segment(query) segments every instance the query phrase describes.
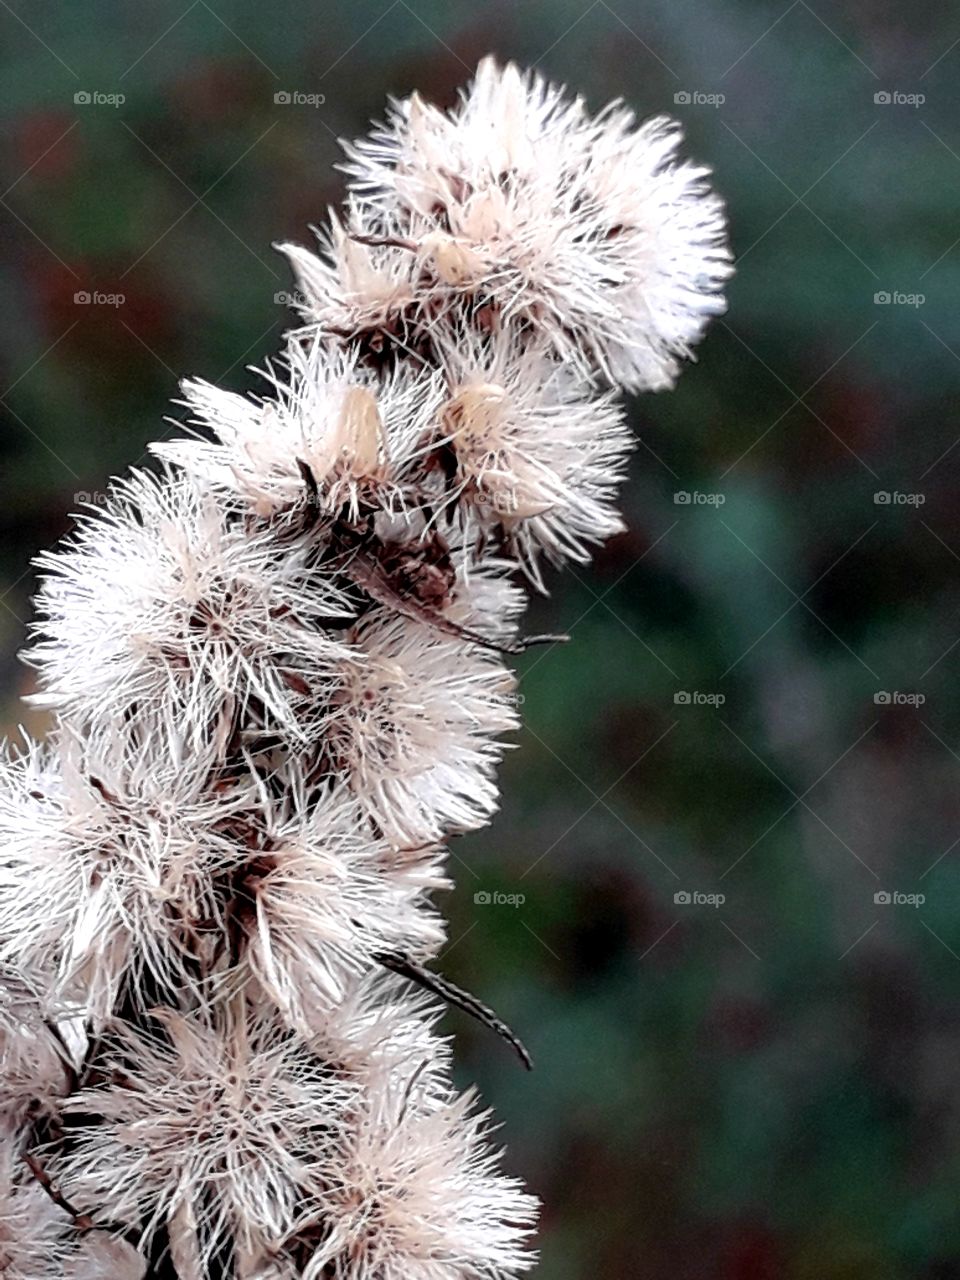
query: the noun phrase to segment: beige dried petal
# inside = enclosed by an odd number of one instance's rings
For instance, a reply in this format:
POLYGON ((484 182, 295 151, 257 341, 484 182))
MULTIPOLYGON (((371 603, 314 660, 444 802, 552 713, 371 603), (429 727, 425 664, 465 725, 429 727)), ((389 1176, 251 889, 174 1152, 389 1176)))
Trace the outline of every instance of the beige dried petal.
POLYGON ((185 1195, 179 1201, 169 1218, 168 1225, 170 1256, 179 1280, 206 1280, 205 1273, 197 1237, 196 1221, 190 1201, 185 1195))
POLYGON ((345 390, 338 419, 331 440, 331 449, 333 456, 349 474, 359 477, 372 475, 378 468, 381 451, 385 444, 384 428, 375 394, 368 387, 354 386, 345 390))
POLYGON ((464 242, 441 232, 433 232, 422 238, 421 252, 431 259, 440 278, 448 285, 461 285, 481 278, 487 273, 488 265, 485 255, 464 242))
POLYGON ((147 1261, 127 1241, 107 1235, 104 1231, 95 1231, 86 1236, 77 1254, 67 1265, 65 1280, 142 1280, 146 1273, 147 1261))

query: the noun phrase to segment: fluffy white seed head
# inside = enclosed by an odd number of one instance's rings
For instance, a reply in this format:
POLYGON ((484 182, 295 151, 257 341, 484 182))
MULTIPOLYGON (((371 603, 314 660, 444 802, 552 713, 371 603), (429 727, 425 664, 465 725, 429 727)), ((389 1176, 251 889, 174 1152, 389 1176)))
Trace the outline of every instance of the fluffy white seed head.
POLYGON ((364 811, 388 840, 414 846, 486 824, 499 800, 492 773, 501 751, 495 737, 516 727, 518 720, 514 704, 515 679, 495 654, 437 633, 424 645, 422 624, 380 608, 363 619, 348 635, 360 658, 344 661, 325 734, 334 770, 343 774, 364 811))
POLYGON ((361 508, 404 511, 407 497, 404 488, 410 457, 435 420, 442 400, 442 380, 436 370, 419 371, 403 365, 383 381, 357 363, 356 352, 334 353, 315 342, 290 342, 281 368, 266 371, 275 397, 265 400, 242 397, 200 381, 187 381, 183 388, 195 422, 211 431, 215 440, 177 440, 153 445, 153 451, 199 477, 242 495, 256 514, 265 516, 311 501, 328 517, 347 512, 355 520, 361 508))
POLYGON ((81 1012, 98 1024, 108 1017, 125 985, 135 994, 148 977, 167 986, 188 987, 210 935, 222 929, 222 902, 216 885, 244 855, 225 830, 232 814, 243 808, 244 795, 209 792, 201 770, 166 768, 161 757, 144 753, 134 763, 67 732, 59 739, 0 758, 0 837, 5 851, 0 871, 0 959, 41 992, 46 1016, 62 1017, 81 1012))
POLYGON ((722 204, 706 184, 707 170, 676 159, 681 132, 676 122, 660 116, 638 127, 631 111, 616 102, 596 116, 538 75, 485 58, 458 108, 446 114, 414 97, 394 104, 386 124, 346 148, 354 195, 344 229, 336 225, 323 259, 309 260, 301 250, 290 254, 306 298, 305 316, 333 332, 360 333, 386 322, 406 328, 419 304, 428 325, 441 323, 464 293, 498 322, 544 333, 562 357, 629 389, 657 390, 674 385, 680 360, 689 356, 710 317, 724 310, 720 291, 731 270, 722 204))
POLYGON ((102 1084, 74 1094, 64 1109, 76 1118, 76 1142, 55 1167, 71 1201, 88 1209, 107 1204, 115 1221, 142 1232, 146 1244, 160 1228, 192 1237, 179 1246, 194 1253, 209 1275, 217 1274, 217 1259, 232 1238, 248 1249, 279 1246, 300 1214, 322 1152, 343 1128, 358 1099, 358 1088, 312 1056, 300 1041, 266 1016, 251 1023, 227 1012, 218 1019, 157 1009, 150 1032, 119 1025, 103 1049, 102 1084))
POLYGON ((319 1212, 306 1210, 299 1229, 304 1238, 318 1237, 302 1274, 315 1280, 460 1280, 467 1275, 482 1280, 500 1280, 528 1269, 535 1261, 525 1247, 536 1213, 536 1200, 523 1192, 518 1182, 498 1172, 498 1156, 487 1146, 486 1117, 473 1113, 474 1095, 424 1095, 416 1073, 408 1069, 384 1078, 363 1092, 359 1106, 328 1151, 326 1164, 316 1171, 323 1191, 319 1212))
POLYGON ((441 947, 446 933, 430 904, 430 894, 449 885, 441 869, 443 852, 434 845, 407 851, 396 849, 373 832, 357 799, 343 786, 326 786, 312 797, 303 776, 290 768, 284 778, 284 795, 281 804, 264 803, 268 815, 261 831, 252 831, 258 853, 244 873, 242 895, 250 910, 248 961, 264 992, 292 1024, 311 1035, 346 998, 351 980, 371 970, 376 954, 399 951, 424 960, 433 957, 441 947))
POLYGON ((542 586, 537 563, 541 553, 553 564, 588 559, 588 546, 607 540, 623 527, 613 502, 632 443, 615 393, 599 394, 574 368, 558 365, 540 344, 524 345, 512 340, 508 331, 495 339, 482 339, 468 330, 451 338, 442 355, 449 385, 433 444, 448 449, 453 475, 439 499, 463 525, 465 540, 501 535, 506 549, 536 584, 542 586))
POLYGON ((324 625, 350 617, 350 606, 335 583, 310 567, 311 545, 304 539, 284 542, 271 527, 255 523, 186 475, 158 477, 137 473, 117 486, 103 512, 82 522, 70 545, 37 561, 46 574, 37 602, 45 620, 35 628, 43 638, 25 656, 40 669, 43 691, 34 701, 63 710, 87 723, 140 715, 174 720, 194 750, 208 745, 226 710, 255 706, 265 726, 301 739, 310 716, 302 686, 318 682, 341 650, 324 625))

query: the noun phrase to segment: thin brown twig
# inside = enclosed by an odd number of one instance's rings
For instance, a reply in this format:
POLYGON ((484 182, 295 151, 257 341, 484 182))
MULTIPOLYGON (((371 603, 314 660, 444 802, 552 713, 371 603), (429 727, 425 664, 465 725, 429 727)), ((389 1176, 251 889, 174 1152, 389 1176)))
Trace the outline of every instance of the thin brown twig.
POLYGON ((512 1047, 526 1068, 532 1071, 533 1062, 530 1054, 518 1036, 490 1007, 485 1005, 475 996, 409 958, 399 953, 379 953, 373 958, 388 969, 415 982, 440 998, 469 1014, 493 1031, 512 1047))
POLYGON ((96 1228, 96 1224, 91 1216, 78 1210, 67 1198, 36 1157, 28 1152, 24 1152, 23 1158, 35 1179, 54 1203, 70 1216, 76 1229, 84 1233, 96 1228))

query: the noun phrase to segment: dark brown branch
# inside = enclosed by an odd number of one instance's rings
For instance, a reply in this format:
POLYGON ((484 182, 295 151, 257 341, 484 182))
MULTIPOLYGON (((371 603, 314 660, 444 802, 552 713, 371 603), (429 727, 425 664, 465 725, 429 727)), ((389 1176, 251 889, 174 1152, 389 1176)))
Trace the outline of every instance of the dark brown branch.
POLYGON ((83 1233, 95 1229, 96 1225, 92 1217, 79 1211, 65 1196, 58 1185, 50 1176, 37 1158, 28 1152, 24 1152, 23 1158, 34 1177, 52 1201, 71 1218, 75 1227, 83 1233))
POLYGON ((306 486, 310 502, 315 506, 319 506, 320 497, 318 483, 314 472, 311 466, 304 459, 296 458, 298 468, 306 486))
POLYGON ((89 775, 89 784, 95 789, 108 804, 116 807, 120 803, 118 797, 108 789, 102 780, 94 775, 89 775))
POLYGON ((415 253, 418 247, 416 241, 390 236, 382 237, 358 234, 351 234, 348 238, 357 243, 377 247, 397 247, 415 253))
POLYGON ((540 635, 520 638, 516 641, 499 642, 453 622, 431 604, 420 599, 411 592, 398 587, 377 561, 358 547, 341 571, 377 602, 393 609, 407 617, 424 623, 446 634, 501 654, 521 655, 531 646, 552 643, 561 643, 570 640, 568 635, 540 635))
POLYGON ((378 953, 373 958, 386 968, 416 983, 450 1004, 464 1011, 492 1030, 514 1049, 527 1070, 533 1070, 533 1062, 531 1056, 521 1040, 499 1016, 475 996, 399 953, 378 953))

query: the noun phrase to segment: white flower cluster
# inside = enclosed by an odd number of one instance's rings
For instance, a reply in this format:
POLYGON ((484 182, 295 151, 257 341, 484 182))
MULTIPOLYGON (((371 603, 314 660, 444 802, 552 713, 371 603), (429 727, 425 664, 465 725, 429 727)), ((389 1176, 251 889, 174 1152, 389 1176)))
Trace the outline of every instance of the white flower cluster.
POLYGON ((619 104, 595 117, 537 77, 485 60, 457 110, 445 115, 415 97, 394 105, 388 123, 347 150, 350 190, 344 218, 332 218, 320 257, 288 246, 305 297, 303 326, 290 332, 261 398, 246 398, 194 380, 183 387, 196 432, 157 446, 158 474, 133 472, 60 550, 44 557, 36 641, 28 655, 56 721, 46 743, 10 745, 0 763, 0 1272, 14 1280, 176 1277, 186 1280, 500 1280, 530 1268, 534 1200, 500 1171, 471 1097, 454 1094, 436 1006, 408 982, 441 953, 445 933, 431 895, 445 886, 444 841, 488 822, 497 805, 495 769, 519 701, 503 654, 521 651, 519 574, 540 587, 543 562, 579 561, 621 526, 613 501, 629 446, 617 390, 668 387, 720 298, 730 268, 721 206, 698 169, 675 160, 678 127, 662 118, 639 127, 619 104))

